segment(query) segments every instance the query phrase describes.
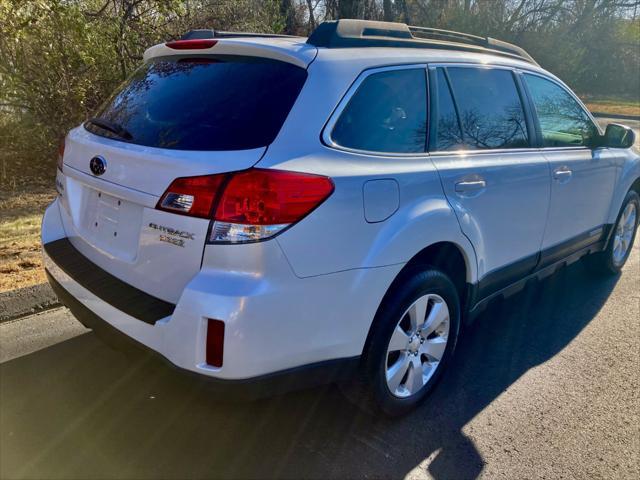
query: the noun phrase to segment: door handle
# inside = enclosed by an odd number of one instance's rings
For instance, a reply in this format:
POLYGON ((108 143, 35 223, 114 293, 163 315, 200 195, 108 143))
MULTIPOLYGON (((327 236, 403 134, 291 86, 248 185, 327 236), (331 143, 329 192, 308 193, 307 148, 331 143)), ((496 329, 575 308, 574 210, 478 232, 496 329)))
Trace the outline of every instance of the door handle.
POLYGON ((458 193, 463 193, 478 192, 486 188, 486 180, 474 180, 472 181, 461 181, 455 183, 455 191, 458 193))
POLYGON ((553 173, 553 178, 561 183, 563 183, 567 182, 571 179, 572 175, 572 170, 566 167, 561 167, 556 169, 555 169, 553 173))

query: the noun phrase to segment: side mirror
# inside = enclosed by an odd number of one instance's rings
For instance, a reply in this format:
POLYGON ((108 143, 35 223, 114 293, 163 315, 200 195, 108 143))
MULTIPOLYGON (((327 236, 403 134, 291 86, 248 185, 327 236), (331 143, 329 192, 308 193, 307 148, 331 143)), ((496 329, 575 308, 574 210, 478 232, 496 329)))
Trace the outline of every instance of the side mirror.
POLYGON ((612 123, 607 125, 605 133, 601 139, 600 146, 611 148, 622 148, 624 149, 629 148, 635 144, 635 134, 632 129, 624 125, 612 123))

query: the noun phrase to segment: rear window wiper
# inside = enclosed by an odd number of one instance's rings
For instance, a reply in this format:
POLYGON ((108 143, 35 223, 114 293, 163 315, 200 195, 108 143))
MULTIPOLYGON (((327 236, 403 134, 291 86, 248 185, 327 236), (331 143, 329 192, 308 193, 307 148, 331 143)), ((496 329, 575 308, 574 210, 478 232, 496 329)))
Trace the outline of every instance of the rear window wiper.
POLYGON ((100 118, 95 117, 87 120, 87 123, 92 124, 98 127, 108 131, 112 133, 125 140, 129 141, 133 139, 133 137, 130 132, 120 125, 116 123, 100 118))

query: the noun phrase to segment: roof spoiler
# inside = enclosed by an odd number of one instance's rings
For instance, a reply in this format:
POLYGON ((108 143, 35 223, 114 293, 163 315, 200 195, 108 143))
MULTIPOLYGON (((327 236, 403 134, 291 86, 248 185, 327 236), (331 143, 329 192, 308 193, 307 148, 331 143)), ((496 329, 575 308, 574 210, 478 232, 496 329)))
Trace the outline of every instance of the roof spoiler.
POLYGON ((401 23, 348 19, 342 19, 333 21, 326 21, 319 25, 309 37, 306 42, 317 47, 334 48, 369 47, 422 48, 435 48, 495 54, 525 61, 538 66, 536 61, 523 49, 515 45, 489 37, 482 37, 459 32, 422 27, 411 26, 401 23))

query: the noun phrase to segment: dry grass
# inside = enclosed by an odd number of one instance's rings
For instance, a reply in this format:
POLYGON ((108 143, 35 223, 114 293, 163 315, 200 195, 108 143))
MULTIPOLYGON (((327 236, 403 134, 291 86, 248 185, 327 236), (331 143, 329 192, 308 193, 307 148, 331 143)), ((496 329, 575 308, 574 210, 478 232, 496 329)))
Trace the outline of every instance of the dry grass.
POLYGON ((40 254, 40 221, 45 208, 55 197, 54 182, 55 162, 30 163, 6 162, 2 160, 2 174, 0 178, 0 292, 46 282, 40 254))
POLYGON ((586 96, 582 98, 590 112, 596 112, 614 115, 618 114, 623 115, 629 115, 640 116, 640 99, 636 98, 607 98, 586 96))
POLYGON ((56 192, 25 192, 10 200, 2 200, 0 210, 0 292, 37 284, 41 283, 46 281, 42 264, 40 250, 40 224, 43 210, 53 198, 56 192))

